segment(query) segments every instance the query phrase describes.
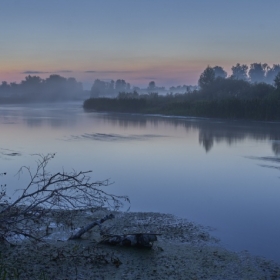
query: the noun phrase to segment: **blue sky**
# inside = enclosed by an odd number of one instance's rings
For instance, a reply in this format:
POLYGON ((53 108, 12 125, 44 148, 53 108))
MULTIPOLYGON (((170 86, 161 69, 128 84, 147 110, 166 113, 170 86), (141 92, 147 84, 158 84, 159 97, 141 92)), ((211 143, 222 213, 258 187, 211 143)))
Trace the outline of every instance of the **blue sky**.
POLYGON ((30 0, 0 0, 0 81, 19 82, 31 71, 32 75, 49 76, 52 72, 67 77, 73 76, 89 87, 96 78, 105 79, 115 79, 122 78, 134 85, 144 86, 154 79, 157 85, 169 86, 181 84, 196 84, 200 74, 207 66, 222 66, 229 74, 231 66, 240 63, 265 62, 269 64, 280 63, 280 31, 280 0, 274 0, 195 0, 79 0, 50 0, 46 1, 30 0))

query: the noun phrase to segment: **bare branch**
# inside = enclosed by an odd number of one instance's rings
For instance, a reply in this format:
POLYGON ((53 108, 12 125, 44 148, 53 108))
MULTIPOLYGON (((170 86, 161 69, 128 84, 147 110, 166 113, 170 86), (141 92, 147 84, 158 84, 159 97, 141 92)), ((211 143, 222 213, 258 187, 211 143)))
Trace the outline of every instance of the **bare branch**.
POLYGON ((36 155, 37 159, 37 166, 33 173, 30 167, 24 166, 19 170, 18 175, 25 173, 29 176, 30 180, 28 184, 25 188, 16 190, 17 198, 10 202, 6 194, 5 186, 1 186, 0 199, 0 239, 7 240, 14 238, 28 237, 37 240, 41 239, 45 236, 50 220, 50 212, 56 210, 64 210, 105 209, 117 210, 123 206, 123 202, 130 202, 127 196, 118 196, 105 192, 104 187, 110 185, 109 180, 99 181, 91 181, 90 175, 91 171, 81 171, 77 172, 74 170, 68 173, 64 171, 51 174, 47 169, 48 163, 54 158, 55 154, 48 154, 46 155, 36 155))

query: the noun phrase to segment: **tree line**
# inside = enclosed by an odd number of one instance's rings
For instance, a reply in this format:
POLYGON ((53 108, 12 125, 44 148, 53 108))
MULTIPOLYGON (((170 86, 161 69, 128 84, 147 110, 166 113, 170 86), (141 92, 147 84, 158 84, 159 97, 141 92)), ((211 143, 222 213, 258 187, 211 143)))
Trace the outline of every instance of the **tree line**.
MULTIPOLYGON (((200 76, 198 82, 198 86, 171 86, 168 91, 163 87, 157 86, 155 81, 151 81, 146 88, 133 87, 123 79, 104 81, 96 79, 91 87, 90 94, 91 98, 106 97, 117 97, 119 93, 124 93, 131 97, 131 93, 137 92, 139 94, 144 96, 154 93, 169 95, 168 100, 172 94, 181 100, 183 99, 200 100, 236 98, 243 99, 264 98, 275 95, 275 88, 279 87, 279 82, 280 64, 274 64, 271 66, 265 63, 253 63, 249 66, 245 64, 238 63, 231 68, 233 74, 229 75, 221 66, 207 67, 200 76), (178 94, 187 95, 179 97, 178 94)), ((82 99, 86 92, 83 89, 82 83, 77 82, 75 78, 65 78, 59 75, 54 74, 45 79, 43 79, 38 76, 27 76, 21 83, 8 83, 4 81, 0 86, 0 103, 11 102, 23 102, 58 101, 78 99, 82 99)))
POLYGON ((213 68, 209 66, 205 69, 198 80, 198 84, 200 88, 199 93, 205 96, 203 98, 209 99, 213 98, 218 99, 231 98, 233 97, 241 99, 263 98, 267 98, 275 93, 275 89, 279 89, 280 85, 280 65, 278 73, 275 69, 277 69, 275 64, 273 68, 273 73, 268 71, 266 72, 260 71, 260 69, 256 70, 257 66, 254 67, 255 64, 250 65, 252 66, 248 72, 244 71, 247 69, 244 65, 237 64, 237 66, 233 67, 233 74, 227 78, 226 75, 221 75, 223 69, 217 66, 213 68), (273 82, 269 83, 264 82, 268 77, 273 82), (260 81, 255 81, 258 77, 260 81), (217 73, 217 68, 219 70, 217 73))
POLYGON ((91 97, 96 98, 103 96, 112 96, 117 95, 118 92, 129 91, 131 90, 131 86, 130 83, 126 83, 126 81, 122 79, 119 79, 115 82, 114 80, 108 81, 103 81, 99 79, 96 79, 92 85, 90 93, 91 97))
MULTIPOLYGON (((212 70, 212 78, 221 78, 241 81, 253 83, 264 83, 268 84, 273 85, 275 77, 280 71, 280 64, 274 64, 270 66, 266 63, 253 63, 249 66, 245 64, 236 63, 236 65, 231 67, 232 73, 230 76, 221 66, 209 67, 207 68, 212 70)), ((115 97, 121 92, 130 92, 136 91, 139 93, 145 94, 146 93, 157 92, 161 94, 172 93, 190 93, 197 89, 197 87, 188 85, 178 86, 171 86, 168 91, 165 87, 156 86, 155 81, 150 81, 147 87, 142 89, 138 87, 132 87, 129 82, 128 84, 125 80, 119 79, 115 82, 114 80, 108 81, 104 81, 97 79, 94 82, 90 92, 92 98, 105 97, 115 97)), ((227 86, 229 87, 234 86, 232 87, 236 88, 238 83, 232 84, 227 86)), ((202 79, 199 84, 201 88, 204 86, 202 79)), ((242 85, 246 85, 246 83, 239 82, 239 87, 242 87, 242 85)))
POLYGON ((120 92, 116 99, 100 98, 92 98, 84 102, 84 109, 103 111, 132 112, 188 116, 211 117, 219 118, 242 119, 267 120, 280 120, 280 70, 277 72, 279 65, 274 65, 270 68, 265 64, 254 63, 249 69, 246 65, 238 65, 232 67, 232 75, 229 77, 222 67, 218 66, 212 67, 208 66, 200 76, 198 82, 199 88, 189 92, 183 93, 171 93, 164 95, 160 95, 156 92, 149 92, 145 94, 140 94, 136 91, 126 92, 120 92), (264 82, 268 78, 273 80, 272 84, 264 82), (254 81, 258 78, 259 82, 254 81))
POLYGON ((59 101, 75 99, 79 99, 83 91, 83 87, 81 82, 77 82, 75 78, 65 78, 59 75, 53 74, 47 78, 43 79, 38 76, 32 76, 28 75, 23 81, 18 84, 16 83, 8 83, 4 81, 0 86, 0 99, 2 103, 9 102, 34 102, 49 101, 47 102, 55 101, 59 101))
POLYGON ((136 91, 141 94, 145 94, 155 92, 162 94, 165 94, 169 92, 175 92, 180 93, 191 92, 197 88, 197 86, 186 85, 182 85, 174 86, 170 87, 169 90, 162 86, 156 85, 155 81, 150 81, 147 87, 143 88, 137 87, 138 86, 133 86, 129 83, 122 79, 107 81, 103 81, 99 79, 96 79, 93 84, 90 91, 90 95, 92 98, 107 97, 117 97, 120 92, 124 92, 127 93, 136 91))
POLYGON ((270 84, 273 84, 276 76, 280 71, 280 64, 274 64, 270 66, 266 63, 254 63, 250 64, 250 68, 248 65, 244 64, 237 63, 236 65, 231 67, 232 73, 232 75, 228 76, 227 72, 221 67, 220 66, 216 66, 212 68, 214 70, 215 76, 215 77, 230 78, 240 80, 248 81, 252 83, 258 83, 262 82, 270 84))

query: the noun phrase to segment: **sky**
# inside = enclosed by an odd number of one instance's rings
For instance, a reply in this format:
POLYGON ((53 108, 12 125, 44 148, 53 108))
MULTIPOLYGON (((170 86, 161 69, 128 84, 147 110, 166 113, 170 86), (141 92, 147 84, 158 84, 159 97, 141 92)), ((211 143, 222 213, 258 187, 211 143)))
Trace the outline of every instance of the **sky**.
POLYGON ((83 83, 85 88, 90 88, 95 79, 109 80, 123 79, 135 86, 146 87, 151 80, 155 81, 157 86, 196 85, 200 75, 207 66, 222 66, 230 75, 232 66, 238 63, 250 64, 256 62, 267 63, 271 65, 280 63, 280 16, 280 0, 126 0, 0 0, 0 81, 19 82, 29 75, 35 75, 45 78, 52 74, 58 74, 65 77, 74 77, 83 83))

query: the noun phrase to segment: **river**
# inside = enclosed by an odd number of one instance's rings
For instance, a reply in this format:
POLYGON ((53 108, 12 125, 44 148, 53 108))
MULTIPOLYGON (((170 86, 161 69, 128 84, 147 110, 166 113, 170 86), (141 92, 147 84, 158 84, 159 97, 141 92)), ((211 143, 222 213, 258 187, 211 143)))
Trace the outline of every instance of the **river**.
POLYGON ((128 195, 131 201, 131 211, 137 211, 170 213, 212 228, 212 235, 221 239, 221 244, 234 251, 248 250, 252 254, 266 257, 280 262, 280 224, 279 220, 280 206, 280 123, 228 121, 218 120, 125 114, 90 113, 83 110, 81 103, 68 103, 64 104, 32 105, 12 105, 0 106, 0 129, 1 133, 0 154, 1 172, 7 172, 7 176, 0 178, 3 183, 7 184, 7 191, 12 194, 15 189, 23 186, 29 180, 24 176, 19 179, 15 175, 20 167, 24 165, 34 167, 35 154, 57 153, 49 167, 52 172, 59 170, 92 170, 92 180, 110 179, 114 183, 107 189, 110 193, 128 195))

